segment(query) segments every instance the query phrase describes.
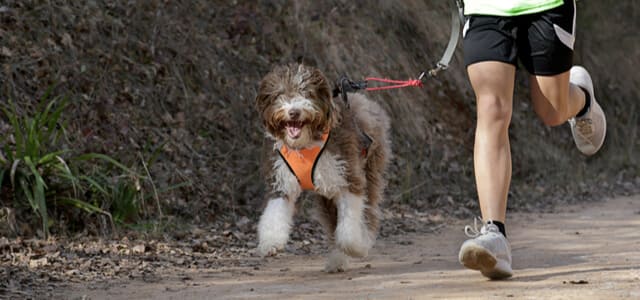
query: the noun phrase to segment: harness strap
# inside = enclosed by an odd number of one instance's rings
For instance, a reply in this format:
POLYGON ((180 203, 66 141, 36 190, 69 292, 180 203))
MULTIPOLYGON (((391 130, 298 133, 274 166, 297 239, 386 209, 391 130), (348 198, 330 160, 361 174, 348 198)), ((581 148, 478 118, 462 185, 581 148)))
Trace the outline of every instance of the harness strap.
POLYGON ((329 136, 329 132, 322 134, 323 145, 297 150, 292 150, 284 145, 278 150, 278 152, 283 160, 287 165, 290 170, 296 177, 303 190, 315 190, 315 186, 313 180, 313 176, 316 164, 320 157, 324 149, 329 136))

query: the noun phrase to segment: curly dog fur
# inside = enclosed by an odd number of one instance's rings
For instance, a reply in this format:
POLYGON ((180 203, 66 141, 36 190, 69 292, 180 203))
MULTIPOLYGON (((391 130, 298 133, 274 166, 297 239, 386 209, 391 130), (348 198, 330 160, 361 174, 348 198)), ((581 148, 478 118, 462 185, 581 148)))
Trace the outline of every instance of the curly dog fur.
POLYGON ((294 152, 313 147, 323 147, 311 175, 318 220, 322 224, 332 249, 325 270, 329 272, 345 271, 348 261, 347 257, 365 257, 375 241, 380 221, 379 205, 383 199, 383 194, 386 183, 384 175, 391 154, 388 134, 390 123, 387 113, 375 102, 358 93, 349 94, 349 107, 339 98, 333 98, 330 86, 326 78, 320 70, 299 63, 276 67, 262 79, 256 99, 256 106, 264 125, 270 145, 265 156, 269 192, 266 205, 258 225, 259 246, 257 250, 260 255, 273 255, 285 245, 289 236, 297 200, 303 191, 300 181, 278 150, 284 147, 294 152), (364 152, 362 140, 363 133, 373 140, 364 152), (329 134, 325 143, 322 138, 323 134, 329 134))

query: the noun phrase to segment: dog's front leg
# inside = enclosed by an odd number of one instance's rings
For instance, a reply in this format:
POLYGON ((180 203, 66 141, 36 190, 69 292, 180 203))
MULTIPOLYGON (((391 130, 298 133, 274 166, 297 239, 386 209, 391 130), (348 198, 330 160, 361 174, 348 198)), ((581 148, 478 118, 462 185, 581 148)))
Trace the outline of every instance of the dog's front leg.
POLYGON ((258 226, 259 246, 258 244, 257 253, 261 256, 268 256, 275 255, 277 251, 283 249, 288 239, 291 227, 292 220, 295 208, 295 202, 291 200, 282 197, 269 200, 267 205, 260 219, 258 226))
POLYGON ((335 234, 336 238, 336 246, 346 254, 353 257, 363 257, 367 256, 368 252, 372 245, 372 239, 369 235, 364 223, 363 214, 365 203, 365 195, 357 195, 345 190, 337 199, 338 222, 335 234))

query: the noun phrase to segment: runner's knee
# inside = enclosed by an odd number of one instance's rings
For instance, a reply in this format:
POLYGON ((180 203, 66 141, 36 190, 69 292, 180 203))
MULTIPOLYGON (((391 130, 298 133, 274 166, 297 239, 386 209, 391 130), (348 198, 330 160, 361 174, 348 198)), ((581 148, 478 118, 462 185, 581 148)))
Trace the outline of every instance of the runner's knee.
POLYGON ((489 125, 493 125, 497 124, 506 128, 510 123, 512 112, 512 108, 511 101, 492 95, 488 96, 482 96, 478 97, 477 102, 478 125, 481 126, 484 124, 489 125))

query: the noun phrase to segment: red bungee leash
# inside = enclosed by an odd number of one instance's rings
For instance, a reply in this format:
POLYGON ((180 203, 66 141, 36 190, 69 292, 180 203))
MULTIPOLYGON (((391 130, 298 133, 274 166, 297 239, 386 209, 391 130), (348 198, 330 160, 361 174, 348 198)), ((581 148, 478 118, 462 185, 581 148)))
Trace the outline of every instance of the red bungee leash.
POLYGON ((450 1, 451 11, 451 32, 449 41, 440 61, 438 61, 435 67, 427 71, 421 72, 417 79, 401 80, 396 80, 383 78, 369 77, 363 81, 357 82, 352 81, 344 75, 338 80, 336 87, 333 92, 334 98, 342 93, 342 98, 348 106, 347 97, 347 92, 353 92, 359 90, 374 91, 410 87, 423 87, 423 80, 426 75, 430 77, 435 77, 438 73, 447 69, 455 51, 459 38, 460 30, 460 26, 464 21, 464 6, 462 0, 455 0, 455 5, 450 1), (368 81, 384 83, 390 85, 385 85, 373 87, 368 87, 368 81))
POLYGON ((336 86, 333 92, 333 97, 341 96, 348 107, 348 101, 347 92, 354 92, 358 90, 374 91, 410 87, 423 87, 423 80, 425 72, 420 74, 419 79, 400 80, 372 77, 367 77, 364 81, 354 82, 344 75, 336 82, 336 86), (386 85, 371 87, 367 86, 369 82, 379 82, 391 85, 386 85))
POLYGON ((372 91, 392 89, 407 87, 423 87, 422 79, 399 80, 388 79, 384 78, 369 77, 364 79, 367 82, 371 81, 378 82, 387 83, 391 83, 392 85, 381 86, 373 87, 366 87, 365 91, 372 91))

